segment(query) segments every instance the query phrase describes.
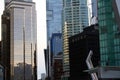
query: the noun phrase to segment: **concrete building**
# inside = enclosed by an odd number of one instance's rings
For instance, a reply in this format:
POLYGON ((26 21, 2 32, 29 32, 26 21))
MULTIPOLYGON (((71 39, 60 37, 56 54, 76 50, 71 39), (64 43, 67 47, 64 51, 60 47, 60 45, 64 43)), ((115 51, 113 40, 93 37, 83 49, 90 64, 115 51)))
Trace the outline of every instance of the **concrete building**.
POLYGON ((36 16, 35 3, 30 1, 26 2, 28 1, 18 0, 14 1, 6 0, 5 3, 6 4, 4 12, 2 16, 2 54, 4 55, 3 58, 3 65, 5 68, 5 80, 37 80, 37 63, 36 59, 37 49, 37 35, 36 20, 36 16))

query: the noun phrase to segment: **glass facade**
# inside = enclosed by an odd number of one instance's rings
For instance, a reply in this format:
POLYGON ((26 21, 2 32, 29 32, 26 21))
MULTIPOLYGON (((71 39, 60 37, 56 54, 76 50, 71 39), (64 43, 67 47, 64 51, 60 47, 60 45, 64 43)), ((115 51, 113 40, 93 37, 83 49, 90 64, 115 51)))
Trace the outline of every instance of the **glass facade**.
POLYGON ((46 0, 46 16, 47 22, 46 20, 47 24, 47 49, 49 57, 48 58, 48 62, 47 62, 49 67, 48 68, 48 72, 47 70, 48 74, 47 72, 48 77, 52 79, 52 70, 51 72, 52 68, 51 64, 52 60, 51 62, 52 58, 51 55, 53 55, 51 52, 51 45, 54 45, 50 43, 51 38, 53 33, 61 33, 61 29, 62 27, 61 23, 62 17, 62 9, 63 5, 62 7, 63 3, 63 0, 46 0))
POLYGON ((62 21, 63 27, 62 29, 63 33, 63 51, 64 57, 63 55, 64 60, 62 61, 64 61, 63 65, 64 63, 64 67, 63 69, 65 73, 65 75, 68 75, 69 77, 69 49, 68 45, 69 47, 68 37, 72 36, 73 35, 77 34, 83 31, 83 28, 88 26, 88 13, 87 0, 63 0, 63 23, 62 21))
POLYGON ((112 0, 98 0, 98 15, 99 27, 100 41, 100 45, 101 61, 101 66, 120 66, 120 36, 118 26, 118 24, 116 23, 114 11, 112 5, 112 0))
POLYGON ((63 52, 62 47, 62 34, 60 33, 53 33, 51 39, 51 54, 52 52, 53 56, 57 56, 59 54, 63 52))
POLYGON ((61 26, 62 14, 61 16, 62 12, 62 0, 46 0, 47 16, 47 41, 50 40, 50 39, 52 35, 52 33, 60 33, 61 32, 62 24, 61 26))
MULTIPOLYGON (((6 69, 9 69, 8 71, 6 70, 6 80, 37 80, 37 70, 36 66, 37 66, 36 60, 37 44, 37 36, 36 19, 36 15, 35 4, 33 3, 21 2, 15 1, 13 1, 9 3, 4 12, 3 17, 4 15, 3 19, 9 20, 9 25, 6 21, 6 23, 2 23, 2 36, 3 46, 2 44, 3 50, 3 54, 9 58, 8 60, 7 58, 6 64, 4 64, 6 69), (7 36, 9 38, 7 38, 3 36, 7 36), (4 49, 8 48, 7 49, 7 50, 4 49), (10 15, 7 15, 8 14, 10 15)), ((5 59, 6 61, 6 58, 5 59)))

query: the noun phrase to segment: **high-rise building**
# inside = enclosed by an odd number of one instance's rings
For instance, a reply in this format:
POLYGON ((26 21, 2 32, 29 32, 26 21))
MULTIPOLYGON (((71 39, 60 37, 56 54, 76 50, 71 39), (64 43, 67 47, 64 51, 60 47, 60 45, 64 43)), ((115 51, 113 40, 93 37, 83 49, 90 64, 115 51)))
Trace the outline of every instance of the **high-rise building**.
POLYGON ((63 0, 63 23, 62 21, 63 26, 62 29, 63 33, 62 31, 63 35, 63 55, 64 53, 63 58, 63 62, 64 60, 63 64, 64 68, 63 67, 64 72, 64 76, 67 77, 69 77, 69 47, 68 43, 69 45, 68 38, 71 36, 77 34, 83 31, 83 28, 88 26, 88 13, 87 0, 63 0))
POLYGON ((47 18, 46 16, 47 20, 47 52, 49 56, 48 59, 49 63, 48 61, 49 65, 48 67, 49 69, 48 70, 50 71, 46 71, 49 73, 47 74, 49 78, 51 75, 51 54, 52 56, 51 52, 50 48, 51 49, 50 41, 53 33, 61 33, 62 31, 61 32, 62 26, 62 21, 61 23, 62 19, 62 9, 63 5, 62 7, 63 1, 64 0, 46 0, 46 11, 47 15, 46 13, 47 18))
MULTIPOLYGON (((115 18, 116 15, 113 7, 114 3, 113 5, 113 1, 118 1, 117 4, 120 4, 120 1, 118 0, 108 0, 110 1, 104 0, 98 0, 98 16, 99 28, 100 42, 100 46, 101 62, 101 66, 120 66, 120 33, 118 24, 115 18)), ((118 11, 120 11, 119 9, 118 11)))
POLYGON ((5 80, 37 80, 37 64, 36 60, 37 48, 37 35, 36 20, 36 16, 35 3, 33 2, 21 1, 17 1, 18 0, 14 1, 10 1, 5 7, 6 7, 2 16, 2 49, 3 61, 4 62, 3 65, 5 68, 5 80))
POLYGON ((51 44, 50 42, 51 48, 51 52, 53 56, 55 56, 60 53, 62 52, 62 34, 60 33, 53 33, 51 39, 51 44))
POLYGON ((62 56, 63 52, 62 47, 62 42, 63 38, 62 40, 62 34, 60 33, 53 33, 51 38, 50 47, 51 61, 51 72, 52 76, 51 74, 51 80, 60 80, 61 78, 60 79, 62 72, 61 74, 62 70, 63 67, 61 67, 62 63, 62 56), (60 71, 56 69, 61 69, 61 71, 60 71), (61 56, 60 57, 60 55, 61 55, 61 56))
POLYGON ((50 39, 52 35, 52 33, 58 33, 59 32, 60 34, 62 27, 61 23, 62 19, 62 14, 61 16, 62 12, 62 6, 63 8, 62 3, 63 5, 62 0, 46 0, 46 6, 47 20, 47 41, 50 40, 50 39))
POLYGON ((88 66, 98 67, 99 65, 100 59, 99 44, 99 35, 98 28, 95 27, 99 27, 95 25, 91 25, 93 26, 90 26, 84 29, 84 31, 82 33, 78 34, 75 35, 70 37, 69 40, 69 52, 70 68, 70 80, 78 79, 79 80, 92 80, 90 74, 89 75, 86 71, 85 73, 84 70, 88 70, 89 69, 88 66), (92 53, 94 54, 90 57, 92 58, 91 60, 92 64, 88 65, 86 63, 87 56, 88 56, 90 51, 94 52, 92 53))

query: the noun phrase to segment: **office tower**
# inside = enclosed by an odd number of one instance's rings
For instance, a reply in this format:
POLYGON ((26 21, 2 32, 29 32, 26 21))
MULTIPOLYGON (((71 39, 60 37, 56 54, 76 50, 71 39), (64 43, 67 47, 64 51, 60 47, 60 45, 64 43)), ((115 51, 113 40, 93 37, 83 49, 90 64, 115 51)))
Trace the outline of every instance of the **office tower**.
POLYGON ((59 32, 60 34, 62 27, 61 23, 62 17, 61 13, 62 15, 62 0, 46 0, 46 5, 47 19, 47 41, 50 40, 50 39, 52 35, 52 33, 58 33, 59 32))
POLYGON ((4 54, 4 58, 3 62, 4 62, 3 64, 5 68, 5 80, 37 80, 37 64, 36 60, 37 48, 37 36, 36 19, 36 15, 35 4, 34 2, 16 1, 9 1, 11 2, 4 7, 6 7, 2 16, 2 54, 4 54))
POLYGON ((51 44, 50 42, 51 48, 51 52, 53 56, 55 56, 60 53, 62 53, 62 34, 60 33, 53 33, 51 39, 51 44))
POLYGON ((110 1, 104 0, 98 0, 98 16, 99 28, 100 42, 100 46, 101 62, 101 66, 120 66, 120 42, 119 27, 115 17, 116 16, 113 6, 116 5, 112 3, 115 3, 112 1, 118 1, 117 3, 119 4, 120 3, 119 0, 108 0, 110 1))
POLYGON ((62 64, 62 56, 63 52, 62 47, 62 34, 60 33, 53 33, 51 39, 50 45, 51 47, 50 46, 51 60, 51 71, 52 77, 51 75, 51 80, 61 80, 62 70, 63 72, 62 67, 63 69, 62 64))
POLYGON ((73 79, 82 80, 93 80, 90 75, 91 74, 89 74, 86 72, 84 71, 89 69, 87 64, 86 63, 87 56, 89 55, 90 50, 92 50, 93 54, 91 57, 92 59, 91 58, 92 64, 90 66, 93 64, 93 67, 98 67, 99 65, 100 59, 99 44, 99 33, 97 27, 96 29, 96 25, 91 25, 93 26, 90 26, 84 29, 84 31, 82 33, 69 37, 69 55, 70 59, 69 57, 70 63, 70 80, 75 80, 73 79))
POLYGON ((50 66, 51 62, 51 57, 50 48, 51 48, 50 44, 50 40, 52 36, 52 33, 61 33, 62 31, 61 32, 62 27, 61 23, 62 17, 61 13, 62 15, 62 6, 63 8, 62 3, 63 0, 46 0, 46 10, 47 16, 46 14, 47 18, 46 16, 47 20, 47 49, 49 57, 48 56, 49 60, 48 58, 49 63, 48 61, 49 65, 48 69, 49 68, 48 70, 50 71, 46 71, 50 73, 48 73, 48 77, 51 76, 51 64, 50 66))
POLYGON ((69 77, 69 47, 68 43, 69 45, 68 38, 71 36, 77 34, 83 31, 83 27, 84 28, 88 26, 88 13, 87 0, 63 0, 63 23, 62 21, 63 26, 62 29, 63 33, 62 31, 63 35, 63 55, 64 53, 63 58, 64 66, 63 71, 64 69, 64 75, 65 77, 69 77))

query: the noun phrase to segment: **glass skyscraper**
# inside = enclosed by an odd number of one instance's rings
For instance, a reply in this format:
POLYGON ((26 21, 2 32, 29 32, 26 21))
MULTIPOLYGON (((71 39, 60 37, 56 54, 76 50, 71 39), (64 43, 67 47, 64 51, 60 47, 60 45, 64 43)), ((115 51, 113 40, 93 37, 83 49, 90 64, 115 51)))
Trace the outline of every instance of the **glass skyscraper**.
MULTIPOLYGON (((51 61, 52 57, 51 56, 52 54, 50 50, 51 48, 50 39, 51 41, 52 34, 57 33, 61 33, 62 31, 61 32, 62 27, 61 23, 62 24, 61 20, 62 22, 62 6, 63 8, 62 4, 63 0, 46 0, 46 9, 47 23, 47 55, 49 55, 48 60, 47 64, 48 62, 48 69, 47 73, 48 71, 47 75, 50 79, 52 77, 51 66, 51 61)), ((60 48, 61 50, 61 47, 60 48)))
POLYGON ((115 13, 113 7, 113 0, 98 0, 98 15, 99 27, 100 41, 100 45, 101 61, 101 66, 120 66, 120 33, 118 25, 115 18, 115 13))
POLYGON ((11 1, 11 2, 7 4, 3 14, 2 17, 2 48, 3 60, 3 64, 5 67, 5 80, 37 80, 37 64, 36 60, 37 48, 37 35, 36 20, 36 16, 35 3, 33 2, 28 2, 30 3, 23 1, 11 1))
POLYGON ((51 39, 51 54, 52 52, 53 56, 57 56, 59 54, 63 52, 62 47, 62 34, 60 33, 53 33, 51 39))
POLYGON ((68 43, 69 45, 68 39, 69 37, 79 33, 83 31, 83 28, 88 26, 88 13, 87 0, 63 0, 63 23, 62 21, 63 27, 62 26, 63 36, 63 59, 64 63, 63 61, 64 69, 63 67, 64 72, 64 76, 67 77, 69 77, 69 47, 68 43))
POLYGON ((51 40, 50 39, 52 35, 52 33, 60 33, 62 28, 61 22, 62 20, 62 0, 46 0, 47 16, 47 40, 51 40))

